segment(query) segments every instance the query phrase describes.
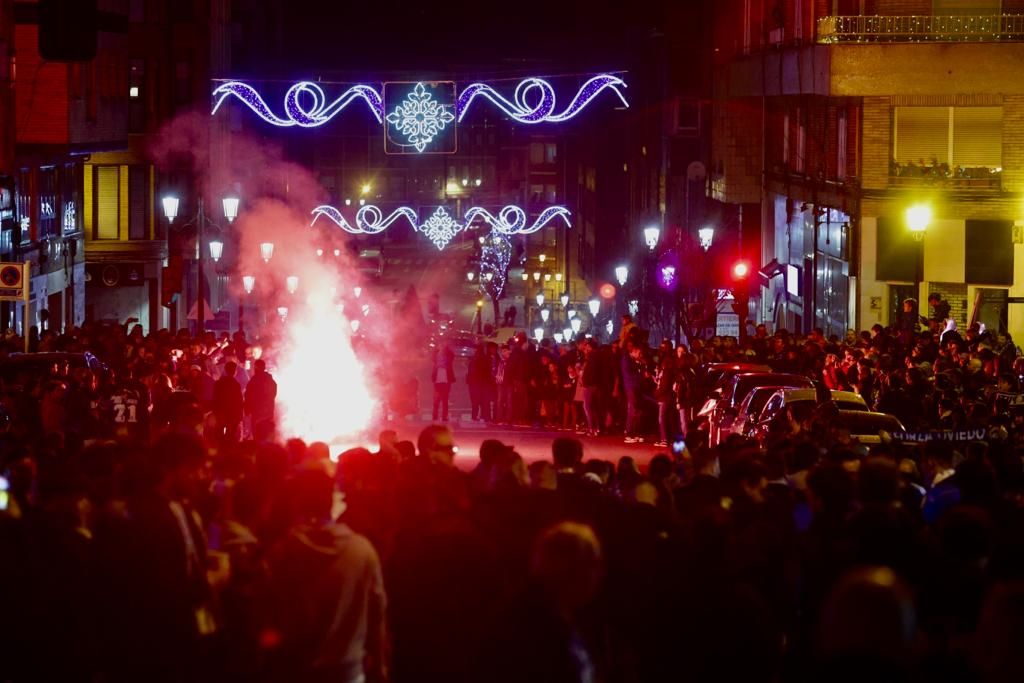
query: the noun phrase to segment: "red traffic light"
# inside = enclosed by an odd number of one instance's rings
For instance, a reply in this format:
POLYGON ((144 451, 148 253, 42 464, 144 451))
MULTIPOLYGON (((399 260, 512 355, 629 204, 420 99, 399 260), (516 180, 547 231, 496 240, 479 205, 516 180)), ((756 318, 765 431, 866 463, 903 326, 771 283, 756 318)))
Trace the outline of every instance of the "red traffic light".
POLYGON ((747 261, 741 260, 733 264, 731 271, 732 278, 737 281, 746 279, 749 275, 750 271, 750 265, 747 261))

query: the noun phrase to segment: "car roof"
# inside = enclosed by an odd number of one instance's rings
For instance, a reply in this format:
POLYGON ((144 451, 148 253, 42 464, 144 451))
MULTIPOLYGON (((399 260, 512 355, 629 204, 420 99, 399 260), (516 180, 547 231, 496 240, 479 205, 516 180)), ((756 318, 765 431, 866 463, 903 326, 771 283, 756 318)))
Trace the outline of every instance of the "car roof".
MULTIPOLYGON (((784 395, 784 401, 789 402, 807 400, 818 400, 817 390, 805 388, 796 389, 792 388, 782 388, 784 395)), ((848 391, 830 390, 830 400, 838 402, 865 403, 864 399, 857 393, 848 391)))
POLYGON ((720 370, 732 370, 746 372, 771 372, 771 368, 767 365, 741 362, 730 363, 724 362, 707 363, 703 367, 705 371, 720 370))
POLYGON ((893 415, 885 413, 848 410, 838 410, 829 419, 830 424, 851 430, 851 433, 856 434, 859 429, 868 430, 862 433, 871 434, 883 429, 889 431, 905 431, 901 422, 893 415))
POLYGON ((779 380, 778 387, 784 387, 788 378, 798 379, 809 382, 811 379, 798 373, 786 373, 760 372, 748 372, 737 374, 732 378, 736 381, 740 381, 747 379, 763 378, 768 379, 774 378, 779 380))

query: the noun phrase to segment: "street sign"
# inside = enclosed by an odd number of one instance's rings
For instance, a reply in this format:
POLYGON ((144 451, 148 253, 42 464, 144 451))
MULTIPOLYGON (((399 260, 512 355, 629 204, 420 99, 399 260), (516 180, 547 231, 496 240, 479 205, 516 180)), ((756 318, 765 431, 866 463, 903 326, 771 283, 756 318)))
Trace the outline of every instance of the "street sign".
POLYGON ((30 262, 23 263, 0 263, 0 301, 18 301, 27 302, 29 298, 29 272, 30 262))

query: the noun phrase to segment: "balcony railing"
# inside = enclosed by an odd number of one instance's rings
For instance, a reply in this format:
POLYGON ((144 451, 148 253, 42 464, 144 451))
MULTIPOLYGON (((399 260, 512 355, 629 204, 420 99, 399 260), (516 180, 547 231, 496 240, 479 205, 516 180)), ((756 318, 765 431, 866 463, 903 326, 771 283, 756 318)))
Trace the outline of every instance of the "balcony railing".
POLYGON ((1002 168, 948 166, 948 164, 928 163, 927 162, 902 164, 892 161, 890 165, 889 187, 930 187, 961 190, 968 189, 1001 190, 1002 168))
POLYGON ((819 43, 829 44, 846 43, 942 42, 975 42, 1024 41, 1024 15, 936 16, 925 15, 921 16, 830 16, 819 19, 817 27, 819 43))

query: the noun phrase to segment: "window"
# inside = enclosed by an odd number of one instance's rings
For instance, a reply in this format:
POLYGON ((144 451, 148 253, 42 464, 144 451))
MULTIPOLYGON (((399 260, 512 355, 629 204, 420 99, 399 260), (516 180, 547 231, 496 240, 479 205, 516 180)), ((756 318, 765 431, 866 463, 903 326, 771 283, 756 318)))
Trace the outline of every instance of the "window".
POLYGON ((955 165, 965 167, 998 168, 1002 166, 1002 107, 962 107, 953 109, 952 144, 952 157, 955 165))
POLYGON ((30 228, 31 227, 32 191, 32 178, 30 169, 24 168, 19 170, 17 181, 15 188, 15 202, 21 233, 21 243, 30 241, 31 237, 30 228))
POLYGON ((136 165, 129 167, 129 239, 136 240, 143 240, 148 238, 148 210, 148 181, 147 166, 136 165))
POLYGON ((1012 237, 1013 222, 993 220, 967 220, 965 227, 965 279, 967 283, 1009 285, 1013 284, 1014 253, 1012 237))
POLYGON ((699 130, 700 122, 700 111, 699 100, 692 98, 679 98, 676 103, 676 129, 680 132, 695 132, 699 130))
POLYGON ((530 164, 540 164, 544 163, 544 145, 541 143, 531 143, 529 148, 530 160, 530 164))
POLYGON ((942 173, 949 176, 964 175, 966 169, 1002 169, 1002 107, 895 107, 893 127, 893 156, 896 175, 903 175, 905 171, 924 166, 948 166, 942 173))
POLYGON ((39 191, 39 221, 38 238, 41 239, 58 235, 57 224, 57 180, 55 167, 43 167, 38 171, 39 191))
POLYGON ((846 178, 847 164, 847 113, 845 108, 839 110, 837 122, 837 150, 838 154, 837 159, 837 171, 836 176, 839 180, 846 178))
POLYGON ((81 177, 80 172, 81 166, 71 163, 64 166, 60 179, 61 187, 59 200, 61 204, 61 223, 62 229, 65 235, 79 231, 79 218, 81 177))
POLYGON ((788 167, 790 156, 790 116, 788 110, 783 117, 783 154, 782 159, 784 166, 788 167))
POLYGON ((798 108, 796 117, 797 121, 795 161, 794 170, 800 173, 804 172, 805 168, 806 154, 806 125, 803 110, 798 108))
POLYGON ((932 15, 939 16, 972 15, 997 14, 1001 13, 1001 0, 932 0, 932 15))
POLYGON ((94 187, 95 239, 110 239, 115 240, 119 238, 119 200, 120 166, 95 166, 94 187))
POLYGON ((552 143, 545 144, 545 163, 552 164, 556 162, 557 158, 557 145, 552 143))
POLYGON ((544 186, 544 200, 548 203, 553 204, 557 202, 557 193, 556 186, 552 184, 548 184, 544 186))

